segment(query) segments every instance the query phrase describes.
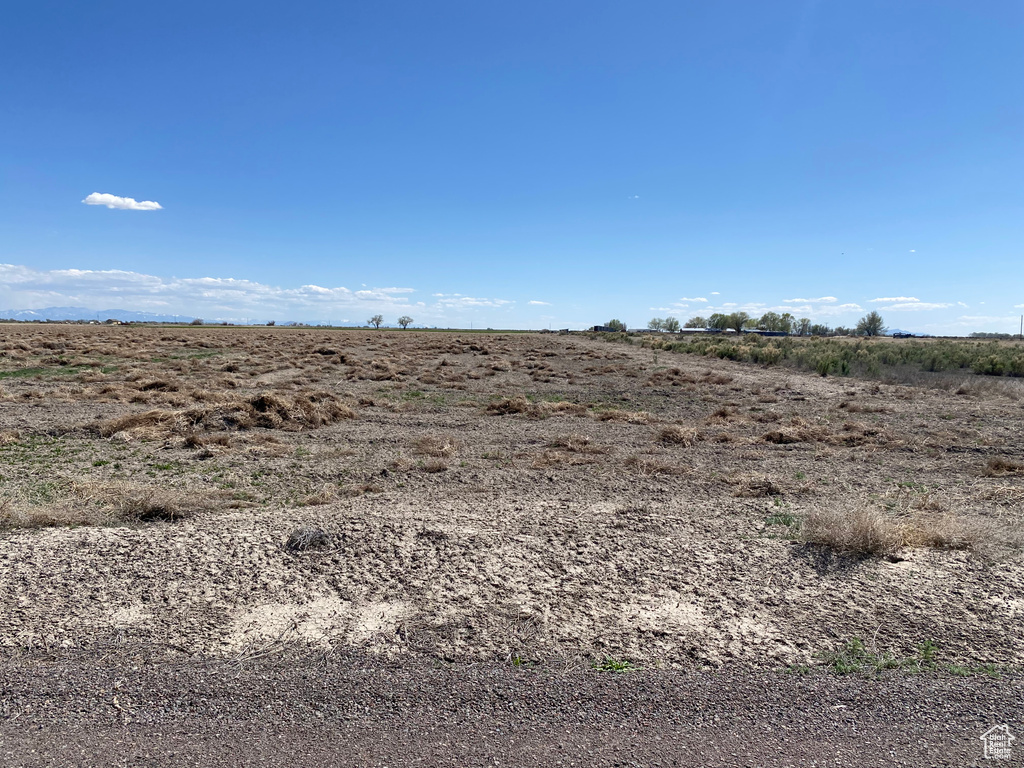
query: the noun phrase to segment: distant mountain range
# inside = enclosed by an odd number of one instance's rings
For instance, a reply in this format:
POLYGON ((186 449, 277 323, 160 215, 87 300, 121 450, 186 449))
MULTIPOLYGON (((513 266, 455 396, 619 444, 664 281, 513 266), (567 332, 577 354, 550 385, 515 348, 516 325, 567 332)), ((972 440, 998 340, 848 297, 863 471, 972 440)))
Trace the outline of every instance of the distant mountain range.
POLYGON ((101 322, 110 319, 128 322, 190 322, 195 318, 185 315, 170 315, 114 309, 92 310, 80 307, 48 307, 34 310, 0 310, 0 319, 6 319, 24 321, 82 321, 97 320, 101 322))

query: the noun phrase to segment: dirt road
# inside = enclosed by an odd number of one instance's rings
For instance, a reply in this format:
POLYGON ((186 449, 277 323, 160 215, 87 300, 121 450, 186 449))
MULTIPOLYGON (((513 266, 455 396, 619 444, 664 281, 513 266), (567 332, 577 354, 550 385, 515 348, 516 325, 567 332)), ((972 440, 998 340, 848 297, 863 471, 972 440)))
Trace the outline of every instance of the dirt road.
MULTIPOLYGON (((994 724, 1006 724, 1016 733, 1024 732, 1024 678, 991 679, 926 675, 869 677, 772 673, 648 671, 613 674, 584 669, 518 668, 490 664, 444 666, 423 662, 386 665, 368 658, 311 656, 258 660, 240 665, 223 662, 158 662, 119 653, 113 657, 77 656, 59 661, 21 660, 6 662, 0 671, 4 718, 0 730, 0 762, 6 766, 450 766, 500 765, 621 766, 905 766, 984 765, 980 735, 994 724)), ((1021 764, 1022 750, 1002 766, 1021 764)))

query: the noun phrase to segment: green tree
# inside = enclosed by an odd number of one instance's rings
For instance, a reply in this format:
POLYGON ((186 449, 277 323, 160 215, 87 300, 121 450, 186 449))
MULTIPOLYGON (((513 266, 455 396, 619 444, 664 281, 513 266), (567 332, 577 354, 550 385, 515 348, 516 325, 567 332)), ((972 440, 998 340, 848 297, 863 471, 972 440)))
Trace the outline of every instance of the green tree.
POLYGON ((699 316, 695 316, 686 321, 684 328, 695 328, 697 329, 709 327, 709 320, 699 316))
POLYGON ((406 315, 401 316, 397 322, 403 329, 407 329, 410 324, 414 322, 412 318, 406 315))
POLYGON ((676 318, 669 316, 663 321, 663 330, 670 333, 677 333, 680 328, 680 323, 676 318))
POLYGON ((741 311, 732 313, 728 317, 726 327, 734 330, 738 333, 741 333, 744 328, 747 327, 748 323, 752 319, 747 312, 741 311))
POLYGON ((883 319, 878 312, 872 311, 859 320, 856 329, 857 335, 872 336, 879 336, 884 334, 886 330, 883 319))
POLYGON ((706 327, 715 330, 724 330, 730 327, 729 321, 730 317, 731 316, 720 313, 714 313, 708 319, 706 327))
POLYGON ((648 329, 655 331, 660 331, 664 329, 664 325, 665 321, 661 318, 652 318, 648 324, 648 329))
POLYGON ((757 326, 759 329, 772 332, 780 331, 781 319, 780 314, 770 311, 762 315, 758 321, 757 326))
POLYGON ((795 325, 795 332, 801 336, 806 336, 810 335, 812 325, 812 321, 808 318, 800 318, 795 325))
POLYGON ((792 314, 788 312, 781 314, 779 329, 780 331, 788 334, 793 332, 796 321, 792 314))
POLYGON ((610 328, 614 331, 626 331, 626 325, 618 319, 612 319, 606 323, 606 327, 610 328))
POLYGON ((367 321, 367 324, 374 326, 377 330, 383 322, 383 315, 380 314, 376 314, 367 321))

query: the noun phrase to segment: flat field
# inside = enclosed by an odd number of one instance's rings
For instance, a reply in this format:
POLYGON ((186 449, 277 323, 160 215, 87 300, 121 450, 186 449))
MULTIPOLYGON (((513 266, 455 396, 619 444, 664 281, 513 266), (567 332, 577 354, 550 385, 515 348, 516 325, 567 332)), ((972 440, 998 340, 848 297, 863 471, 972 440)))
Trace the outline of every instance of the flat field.
POLYGON ((10 653, 135 646, 170 656, 239 659, 301 649, 459 662, 699 669, 730 665, 759 669, 820 667, 941 665, 963 672, 1012 668, 1024 662, 1024 573, 1020 558, 1024 474, 1021 383, 965 375, 960 386, 925 388, 819 375, 648 349, 575 335, 435 333, 349 330, 0 325, 0 646, 10 653))

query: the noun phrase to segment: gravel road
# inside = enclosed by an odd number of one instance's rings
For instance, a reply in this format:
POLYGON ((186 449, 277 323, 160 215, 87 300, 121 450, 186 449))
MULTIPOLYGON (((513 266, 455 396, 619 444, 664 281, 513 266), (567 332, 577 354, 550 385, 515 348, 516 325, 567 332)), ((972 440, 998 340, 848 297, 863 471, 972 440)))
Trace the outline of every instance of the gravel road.
MULTIPOLYGON (((447 766, 531 765, 536 766, 936 766, 993 765, 983 758, 980 734, 995 724, 1008 724, 1012 732, 1024 733, 1024 677, 970 678, 930 675, 870 677, 732 670, 709 672, 645 670, 619 674, 550 666, 528 669, 489 664, 444 666, 416 660, 390 664, 366 657, 309 655, 244 662, 158 661, 122 652, 57 658, 17 658, 0 665, 0 762, 5 766, 447 766)), ((1001 765, 1021 765, 1022 748, 1001 765)))

